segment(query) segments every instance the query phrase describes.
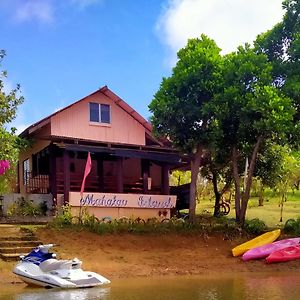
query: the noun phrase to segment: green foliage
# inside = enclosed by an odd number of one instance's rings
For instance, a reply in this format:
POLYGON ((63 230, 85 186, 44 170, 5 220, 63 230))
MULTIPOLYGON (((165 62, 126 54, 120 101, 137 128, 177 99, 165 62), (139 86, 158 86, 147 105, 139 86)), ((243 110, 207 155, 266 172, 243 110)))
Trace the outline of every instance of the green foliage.
POLYGON ((176 170, 172 172, 170 176, 170 185, 172 186, 176 186, 186 184, 191 182, 191 172, 189 171, 184 171, 176 170))
POLYGON ((240 154, 244 153, 251 153, 254 145, 259 137, 263 135, 264 139, 269 138, 274 140, 276 137, 281 138, 284 133, 287 132, 293 116, 293 110, 291 100, 281 95, 272 85, 272 78, 271 74, 272 66, 268 61, 266 55, 262 54, 258 54, 247 46, 245 48, 239 47, 237 52, 229 54, 225 58, 225 65, 224 76, 226 80, 223 93, 219 94, 215 101, 211 103, 211 112, 222 132, 222 136, 224 145, 234 145, 238 146, 240 154))
POLYGON ((220 55, 220 51, 215 42, 204 35, 199 39, 193 39, 189 40, 187 46, 178 52, 178 56, 179 60, 173 70, 172 76, 168 78, 163 78, 160 88, 155 95, 149 106, 150 110, 153 114, 151 121, 157 134, 164 136, 171 140, 176 147, 190 153, 200 145, 208 143, 208 134, 211 129, 210 123, 206 116, 204 104, 212 100, 215 94, 220 88, 223 82, 222 69, 222 60, 220 55))
POLYGON ((245 231, 252 234, 259 234, 266 230, 267 228, 265 222, 257 218, 250 220, 246 220, 244 226, 245 231))
POLYGON ((73 216, 71 212, 71 206, 67 204, 67 205, 62 206, 53 219, 53 223, 52 225, 56 227, 70 226, 72 223, 73 216))
POLYGON ((254 175, 258 177, 262 182, 263 186, 268 186, 266 187, 274 188, 280 182, 283 177, 285 173, 284 167, 283 169, 285 159, 289 156, 290 151, 289 151, 288 147, 279 145, 271 142, 267 141, 262 145, 260 153, 259 152, 256 167, 254 175))
POLYGON ((296 236, 300 235, 300 218, 295 219, 297 220, 293 219, 288 219, 285 224, 284 227, 284 232, 290 234, 296 235, 296 236))
POLYGON ((156 234, 179 233, 197 233, 202 235, 218 232, 226 234, 230 233, 231 234, 239 232, 234 222, 225 218, 215 218, 207 215, 197 216, 196 222, 191 223, 186 219, 178 218, 174 217, 170 219, 165 219, 151 218, 147 220, 137 219, 125 217, 118 219, 105 218, 99 219, 93 215, 89 215, 87 211, 83 211, 82 217, 75 216, 71 217, 69 207, 65 206, 63 210, 64 214, 63 213, 56 216, 50 225, 56 228, 65 228, 63 227, 74 228, 75 231, 82 230, 87 230, 99 234, 120 234, 124 233, 143 234, 156 234))
MULTIPOLYGON (((25 142, 15 134, 16 129, 7 130, 6 125, 10 123, 16 116, 18 106, 25 100, 20 95, 20 85, 8 92, 5 91, 5 80, 7 76, 7 72, 0 69, 0 159, 9 160, 11 167, 12 171, 7 174, 0 176, 0 193, 2 193, 13 190, 11 188, 10 182, 13 177, 15 177, 15 171, 18 158, 19 149, 25 146, 25 142)), ((0 49, 0 68, 5 55, 5 51, 0 49)))
POLYGON ((290 143, 295 145, 297 147, 299 144, 300 132, 298 123, 300 119, 300 59, 299 61, 300 53, 300 4, 299 0, 286 0, 282 2, 286 13, 285 14, 282 21, 269 31, 258 36, 255 42, 255 48, 258 53, 265 53, 273 66, 273 84, 282 91, 290 98, 293 99, 293 106, 296 111, 294 118, 295 126, 290 134, 290 143))
MULTIPOLYGON (((5 71, 0 71, 0 127, 2 127, 5 123, 9 123, 10 122, 15 118, 18 105, 19 105, 23 102, 24 98, 19 96, 20 88, 19 84, 15 89, 13 89, 7 93, 4 90, 4 81, 7 76, 7 72, 5 71)), ((4 50, 0 50, 0 66, 5 55, 5 51, 4 50)))
POLYGON ((23 196, 16 201, 8 208, 7 215, 11 217, 16 216, 22 216, 35 217, 43 215, 43 212, 40 205, 36 205, 32 200, 26 200, 23 196))

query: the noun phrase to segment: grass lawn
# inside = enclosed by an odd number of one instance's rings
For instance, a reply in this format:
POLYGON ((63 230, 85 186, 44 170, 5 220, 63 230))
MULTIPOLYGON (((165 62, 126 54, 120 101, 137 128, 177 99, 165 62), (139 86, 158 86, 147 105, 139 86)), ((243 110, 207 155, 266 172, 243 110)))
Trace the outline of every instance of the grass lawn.
MULTIPOLYGON (((300 191, 295 191, 295 193, 289 192, 288 195, 288 199, 283 205, 282 222, 280 222, 281 215, 280 196, 270 191, 265 191, 265 200, 263 206, 258 206, 258 197, 253 197, 249 200, 246 218, 250 220, 255 218, 259 218, 265 222, 267 226, 273 227, 279 225, 284 225, 287 220, 291 218, 297 219, 296 218, 300 217, 300 191)), ((199 204, 197 206, 197 213, 201 213, 206 212, 213 213, 214 205, 214 199, 210 200, 205 199, 201 199, 199 204)), ((233 199, 231 205, 231 210, 228 216, 230 218, 235 218, 234 201, 233 199)))

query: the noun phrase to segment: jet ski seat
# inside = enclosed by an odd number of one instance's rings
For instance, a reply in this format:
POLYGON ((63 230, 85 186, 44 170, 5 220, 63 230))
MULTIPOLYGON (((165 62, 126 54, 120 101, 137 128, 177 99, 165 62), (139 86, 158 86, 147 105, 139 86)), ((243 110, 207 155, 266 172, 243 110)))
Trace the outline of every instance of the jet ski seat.
POLYGON ((44 272, 48 272, 59 269, 76 269, 81 267, 82 262, 76 258, 72 260, 60 260, 54 259, 50 258, 52 259, 48 259, 42 262, 39 267, 44 272))

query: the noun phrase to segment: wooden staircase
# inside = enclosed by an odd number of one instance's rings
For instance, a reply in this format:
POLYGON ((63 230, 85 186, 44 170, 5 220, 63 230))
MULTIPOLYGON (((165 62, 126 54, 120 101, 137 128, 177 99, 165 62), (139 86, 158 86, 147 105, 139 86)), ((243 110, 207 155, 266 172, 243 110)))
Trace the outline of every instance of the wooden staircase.
POLYGON ((36 236, 29 230, 27 230, 16 225, 0 225, 0 259, 7 261, 15 261, 19 260, 20 255, 28 254, 32 249, 42 243, 42 242, 38 240, 36 236))

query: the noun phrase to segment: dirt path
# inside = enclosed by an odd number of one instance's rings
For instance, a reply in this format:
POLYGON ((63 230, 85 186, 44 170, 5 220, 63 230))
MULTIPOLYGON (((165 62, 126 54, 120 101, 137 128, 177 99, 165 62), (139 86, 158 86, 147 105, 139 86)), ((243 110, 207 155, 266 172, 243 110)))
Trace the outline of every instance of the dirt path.
MULTIPOLYGON (((42 229, 37 232, 39 239, 45 243, 54 243, 58 245, 54 249, 60 259, 70 259, 76 257, 83 261, 83 269, 97 272, 112 280, 116 278, 135 277, 144 276, 142 277, 172 275, 190 275, 215 273, 238 272, 255 272, 300 271, 300 260, 286 263, 278 264, 266 265, 264 261, 256 261, 244 262, 239 258, 232 257, 231 252, 231 248, 243 241, 236 241, 223 240, 222 236, 215 236, 205 237, 198 235, 178 235, 174 234, 168 235, 132 235, 128 234, 118 235, 104 235, 102 236, 87 232, 76 232, 69 230, 65 230, 57 231, 49 229, 42 229)), ((0 271, 0 280, 8 282, 15 281, 20 281, 13 275, 7 274, 12 266, 8 265, 0 271)))

